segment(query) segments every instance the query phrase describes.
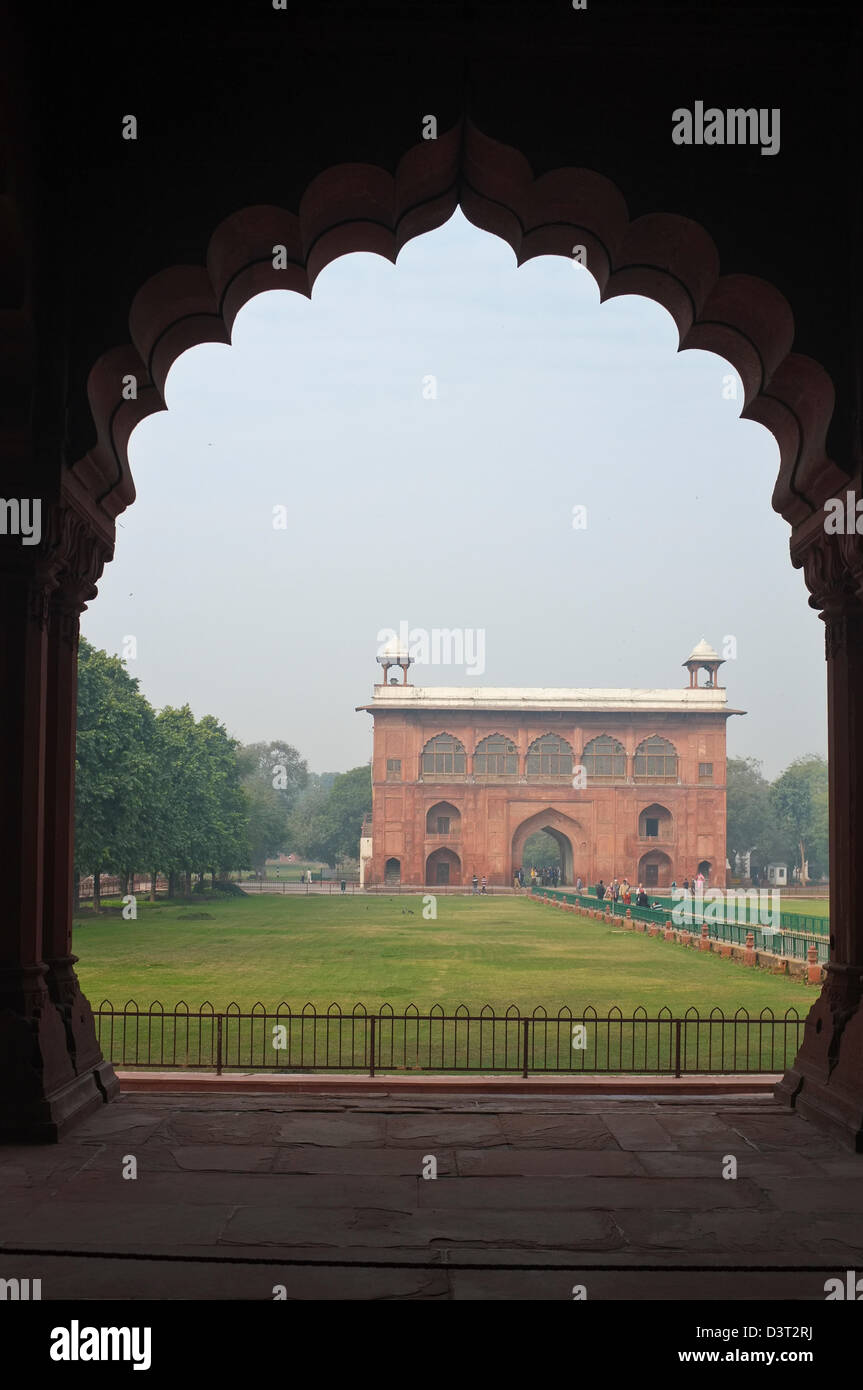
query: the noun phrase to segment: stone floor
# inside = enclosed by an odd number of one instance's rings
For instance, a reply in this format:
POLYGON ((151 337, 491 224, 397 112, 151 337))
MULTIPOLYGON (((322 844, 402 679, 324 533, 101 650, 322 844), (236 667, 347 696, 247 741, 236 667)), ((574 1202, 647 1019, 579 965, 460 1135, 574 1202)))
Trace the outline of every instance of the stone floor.
POLYGON ((125 1094, 54 1146, 0 1148, 0 1277, 41 1278, 43 1299, 271 1299, 278 1284, 290 1299, 572 1299, 575 1285, 585 1285, 589 1299, 824 1299, 824 1280, 863 1268, 863 1158, 847 1153, 765 1095, 587 1097, 468 1094, 390 1095, 383 1084, 349 1096, 125 1094), (737 1180, 722 1178, 728 1155, 737 1159, 737 1180), (422 1178, 430 1155, 437 1161, 437 1179, 422 1178), (123 1179, 131 1158, 137 1161, 137 1179, 123 1179))

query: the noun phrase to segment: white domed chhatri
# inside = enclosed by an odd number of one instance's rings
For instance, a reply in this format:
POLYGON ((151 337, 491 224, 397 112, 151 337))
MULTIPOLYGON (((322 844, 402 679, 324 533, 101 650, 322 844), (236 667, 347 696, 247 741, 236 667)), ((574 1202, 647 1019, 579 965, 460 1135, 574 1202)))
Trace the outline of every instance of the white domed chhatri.
POLYGON ((690 676, 690 688, 698 688, 697 680, 698 670, 705 669, 709 675, 708 688, 718 688, 717 681, 718 668, 725 662, 703 637, 693 649, 690 656, 681 664, 688 669, 690 676))
POLYGON ((394 636, 387 641, 380 649, 379 654, 379 661, 385 659, 395 665, 408 658, 408 651, 406 650, 398 637, 394 636))
POLYGON ((694 647, 687 661, 682 664, 686 665, 690 661, 702 659, 710 660, 721 661, 719 655, 703 637, 700 642, 694 647))

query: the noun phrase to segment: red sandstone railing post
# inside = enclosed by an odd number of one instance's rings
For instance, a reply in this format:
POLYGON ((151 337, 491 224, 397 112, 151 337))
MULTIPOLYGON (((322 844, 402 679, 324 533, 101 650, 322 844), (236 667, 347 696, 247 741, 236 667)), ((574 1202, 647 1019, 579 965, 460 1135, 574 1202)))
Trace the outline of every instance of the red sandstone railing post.
POLYGON ((746 944, 744 956, 744 963, 753 967, 756 963, 756 958, 754 946, 754 933, 750 931, 746 937, 746 944))
POLYGON ((807 952, 807 979, 809 984, 820 984, 822 971, 817 959, 817 948, 814 942, 809 945, 807 952))
POLYGON ((703 923, 701 929, 701 938, 699 944, 701 951, 710 951, 709 931, 709 927, 707 923, 703 923))

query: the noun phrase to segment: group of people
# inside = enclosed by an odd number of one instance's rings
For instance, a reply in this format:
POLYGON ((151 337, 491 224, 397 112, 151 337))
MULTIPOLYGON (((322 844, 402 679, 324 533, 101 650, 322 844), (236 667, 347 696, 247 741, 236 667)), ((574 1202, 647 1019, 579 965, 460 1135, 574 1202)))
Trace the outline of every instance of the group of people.
MULTIPOLYGON (((606 886, 601 878, 595 888, 596 897, 601 901, 615 903, 621 901, 627 906, 633 902, 633 888, 626 877, 620 882, 616 877, 606 886)), ((651 902, 649 896, 643 886, 639 883, 635 891, 634 903, 638 907, 658 907, 662 905, 658 902, 651 902)))
MULTIPOLYGON (((663 905, 658 901, 652 901, 641 883, 634 890, 626 877, 620 880, 616 876, 608 886, 600 879, 594 890, 598 900, 615 903, 621 901, 626 905, 633 903, 639 907, 659 907, 663 905)), ((526 875, 523 866, 514 871, 513 884, 516 889, 523 889, 527 883, 532 888, 539 886, 559 887, 562 880, 561 866, 532 866, 526 875)), ((702 891, 706 883, 705 876, 700 871, 691 881, 688 877, 683 880, 683 889, 695 893, 702 891)), ((472 880, 473 893, 487 893, 487 876, 483 876, 481 881, 474 872, 472 880)), ((579 893, 585 891, 584 879, 579 875, 576 880, 576 889, 579 893)), ((672 892, 678 886, 674 880, 671 885, 672 892)))
POLYGON ((523 866, 514 871, 513 886, 517 889, 524 888, 526 883, 532 888, 539 886, 559 887, 562 880, 562 872, 560 866, 532 866, 526 875, 523 866))

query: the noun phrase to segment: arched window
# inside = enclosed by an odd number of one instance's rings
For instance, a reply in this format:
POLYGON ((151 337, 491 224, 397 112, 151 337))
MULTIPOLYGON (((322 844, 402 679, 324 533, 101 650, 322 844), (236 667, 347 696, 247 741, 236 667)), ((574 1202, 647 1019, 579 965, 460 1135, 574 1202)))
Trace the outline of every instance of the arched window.
POLYGON ((616 739, 608 735, 602 735, 594 738, 585 745, 582 757, 582 763, 589 781, 613 781, 624 780, 626 775, 626 754, 624 746, 616 739))
POLYGON ((448 734, 442 733, 429 740, 423 750, 421 760, 421 771, 424 776, 464 775, 466 769, 466 757, 464 747, 459 740, 448 734))
POLYGON ((642 839, 672 840, 674 836, 674 827, 673 818, 669 809, 657 803, 653 803, 641 811, 638 818, 638 836, 642 839))
POLYGON ((440 801, 431 806, 426 815, 426 834, 430 837, 456 837, 460 834, 461 814, 458 808, 448 801, 440 801))
POLYGON ((544 776, 572 774, 573 756, 571 747, 566 741, 554 734, 547 734, 538 738, 529 747, 526 762, 526 771, 528 776, 544 776))
POLYGON ((474 774, 481 776, 516 776, 518 771, 518 754, 516 744, 506 736, 495 734, 485 738, 477 745, 474 755, 474 774))
POLYGON ((668 782, 676 783, 678 779, 678 755, 673 744, 658 735, 654 735, 644 740, 636 749, 633 766, 633 774, 635 781, 668 782))

